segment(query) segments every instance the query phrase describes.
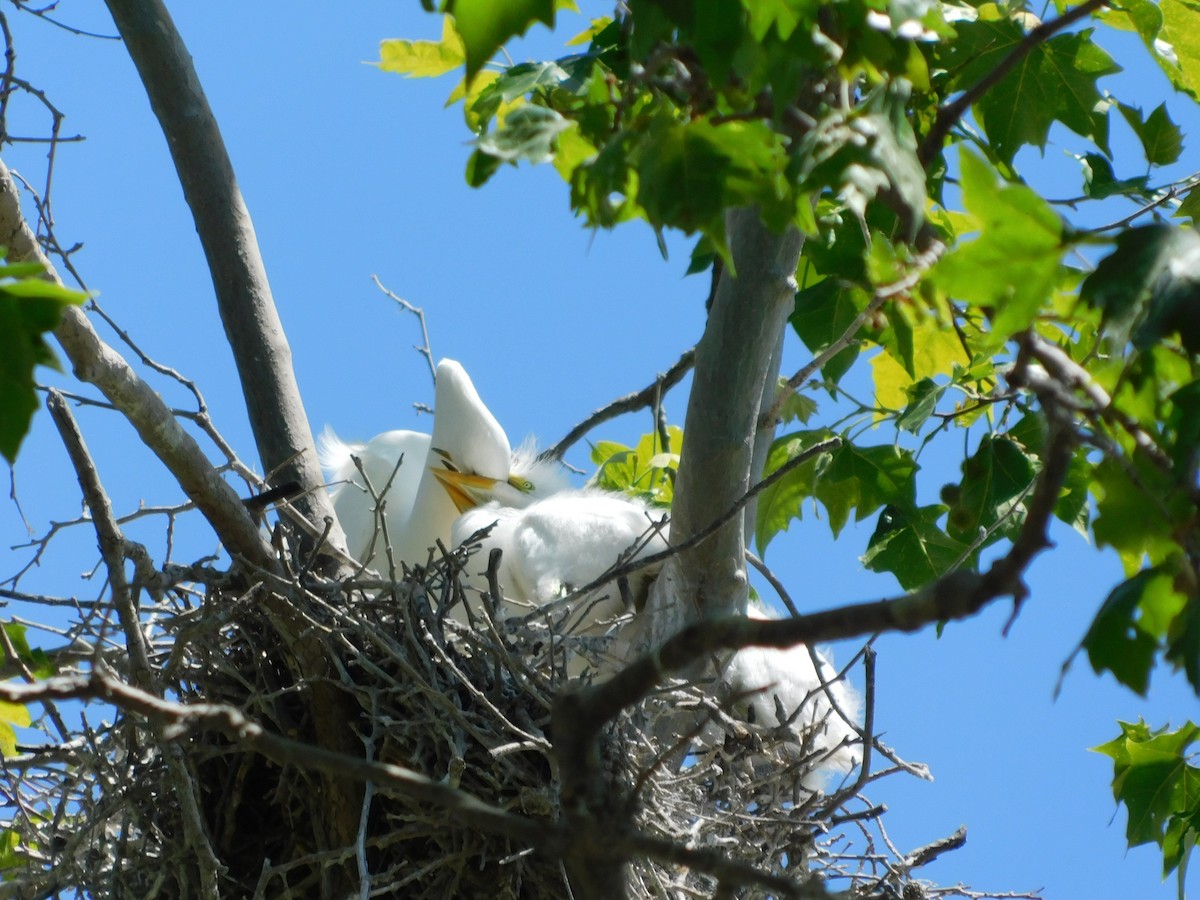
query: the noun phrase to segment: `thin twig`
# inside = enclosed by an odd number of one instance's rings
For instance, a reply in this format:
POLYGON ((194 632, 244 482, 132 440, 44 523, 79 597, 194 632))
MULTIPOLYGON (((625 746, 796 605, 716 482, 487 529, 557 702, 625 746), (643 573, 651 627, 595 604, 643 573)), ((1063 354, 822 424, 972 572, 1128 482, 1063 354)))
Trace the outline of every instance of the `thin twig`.
MULTIPOLYGON (((819 442, 807 448, 785 463, 761 481, 751 487, 724 513, 695 534, 689 539, 660 552, 639 557, 618 565, 603 574, 590 583, 573 591, 557 603, 567 603, 587 594, 608 583, 621 578, 625 578, 642 569, 659 565, 672 557, 690 550, 707 540, 736 515, 756 496, 779 481, 797 467, 824 453, 831 452, 842 445, 842 439, 835 436, 819 442)), ((661 529, 663 522, 657 527, 661 529)))
POLYGON ((426 360, 431 373, 431 379, 436 380, 436 368, 433 356, 424 310, 405 300, 384 286, 377 275, 372 274, 372 278, 378 289, 404 309, 417 317, 420 326, 422 337, 422 344, 413 346, 426 360))
POLYGON ((81 432, 64 399, 53 389, 47 398, 47 405, 63 440, 76 472, 85 500, 91 513, 107 569, 115 608, 124 631, 133 675, 139 686, 149 690, 154 684, 153 673, 135 604, 125 572, 124 538, 114 518, 110 502, 102 486, 81 432))
POLYGON ((617 399, 597 410, 573 428, 554 445, 539 455, 541 459, 561 460, 566 451, 592 429, 623 414, 654 406, 668 390, 674 387, 693 366, 695 355, 695 346, 683 353, 680 357, 667 371, 656 378, 654 382, 641 390, 617 399))
POLYGON ((946 247, 942 241, 931 240, 927 248, 913 257, 910 271, 895 281, 878 288, 867 305, 852 321, 842 333, 823 349, 808 363, 790 377, 780 389, 770 408, 760 416, 759 428, 773 427, 779 423, 783 406, 791 395, 835 356, 851 344, 864 324, 871 319, 887 300, 910 291, 918 284, 926 271, 933 266, 945 251, 946 247))

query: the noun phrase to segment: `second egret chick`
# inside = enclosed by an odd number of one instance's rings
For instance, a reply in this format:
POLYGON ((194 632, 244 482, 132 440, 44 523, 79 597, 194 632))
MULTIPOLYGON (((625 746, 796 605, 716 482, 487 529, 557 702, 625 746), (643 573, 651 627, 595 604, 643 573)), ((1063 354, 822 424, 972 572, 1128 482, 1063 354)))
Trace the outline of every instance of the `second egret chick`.
MULTIPOLYGON (((483 561, 494 547, 502 551, 498 576, 503 598, 498 607, 506 616, 521 616, 545 609, 559 634, 599 636, 617 631, 627 612, 626 596, 640 608, 653 573, 638 571, 626 581, 627 595, 616 581, 606 583, 571 602, 569 608, 554 604, 575 590, 596 582, 619 564, 667 549, 667 528, 657 526, 665 513, 627 496, 595 489, 563 489, 561 478, 527 453, 516 457, 509 483, 471 484, 462 487, 460 499, 474 500, 475 506, 460 506, 462 512, 452 528, 452 541, 456 547, 489 526, 492 530, 482 539, 483 561)), ((624 660, 618 639, 607 655, 610 667, 624 660)), ((461 480, 452 472, 439 472, 436 477, 449 487, 458 487, 461 480)), ((484 575, 471 573, 470 587, 479 590, 488 589, 484 575)), ((584 660, 568 660, 567 673, 578 674, 585 666, 584 660)))
MULTIPOLYGON (((862 760, 863 748, 858 732, 846 719, 857 722, 861 713, 861 699, 857 691, 837 674, 827 658, 819 652, 814 653, 820 664, 819 673, 805 644, 787 648, 747 647, 734 654, 719 678, 723 692, 737 699, 733 708, 748 724, 765 729, 786 729, 789 755, 803 754, 812 759, 811 771, 802 778, 802 784, 809 789, 819 788, 832 773, 847 773, 862 760)), ((752 601, 746 613, 748 617, 763 620, 779 618, 752 601)))

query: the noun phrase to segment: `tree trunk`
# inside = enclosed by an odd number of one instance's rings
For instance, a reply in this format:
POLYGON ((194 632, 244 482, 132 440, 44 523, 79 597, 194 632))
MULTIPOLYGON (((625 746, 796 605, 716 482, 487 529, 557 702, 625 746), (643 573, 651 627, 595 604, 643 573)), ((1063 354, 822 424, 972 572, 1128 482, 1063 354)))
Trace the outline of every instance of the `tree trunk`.
POLYGON ((745 567, 745 516, 729 512, 750 487, 752 476, 765 458, 765 443, 759 439, 758 422, 764 398, 772 396, 779 360, 780 339, 794 300, 794 276, 804 238, 794 227, 779 235, 764 227, 755 208, 743 208, 728 213, 728 228, 735 272, 723 272, 696 355, 694 379, 685 422, 685 436, 672 508, 671 540, 678 545, 725 516, 727 520, 709 539, 669 560, 655 585, 647 634, 650 645, 656 647, 690 621, 743 610, 749 593, 745 567))

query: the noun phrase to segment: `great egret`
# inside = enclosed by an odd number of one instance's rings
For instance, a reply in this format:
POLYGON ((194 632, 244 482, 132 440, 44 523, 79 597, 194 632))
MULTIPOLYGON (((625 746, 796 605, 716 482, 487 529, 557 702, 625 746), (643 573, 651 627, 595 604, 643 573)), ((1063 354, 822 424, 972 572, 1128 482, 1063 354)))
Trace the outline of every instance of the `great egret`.
MULTIPOLYGON (((814 652, 821 666, 819 673, 807 646, 798 645, 788 648, 747 647, 735 653, 721 675, 720 683, 725 693, 735 698, 734 711, 748 723, 768 729, 785 729, 789 752, 811 755, 813 772, 802 780, 806 787, 815 788, 832 772, 849 772, 863 757, 857 730, 845 720, 858 721, 862 702, 856 690, 837 675, 827 658, 819 652, 814 652)), ((762 620, 778 618, 753 601, 747 610, 747 616, 762 620)))
MULTIPOLYGON (((553 468, 534 459, 531 450, 515 458, 509 483, 465 478, 451 469, 434 473, 453 495, 462 512, 452 526, 451 541, 456 547, 490 527, 481 541, 484 560, 495 547, 503 551, 497 578, 503 596, 496 605, 505 615, 524 615, 547 608, 558 634, 597 636, 616 630, 627 607, 620 583, 609 582, 572 601, 569 608, 557 608, 554 602, 598 580, 617 565, 667 548, 667 528, 657 526, 662 515, 635 498, 595 489, 567 489, 553 468)), ((650 574, 642 570, 625 582, 635 606, 643 599, 650 574)), ((468 586, 476 591, 489 588, 482 572, 470 572, 468 586)), ((581 672, 586 661, 572 657, 566 666, 569 675, 581 672)))
POLYGON ((505 432, 483 403, 461 364, 446 358, 437 365, 435 380, 435 410, 432 436, 405 430, 384 432, 364 444, 346 444, 327 428, 321 439, 321 461, 336 485, 331 491, 336 514, 346 534, 349 554, 361 562, 382 570, 385 557, 384 529, 392 547, 395 561, 424 562, 429 550, 439 539, 448 544, 460 500, 436 479, 436 472, 453 470, 468 487, 476 477, 486 482, 507 484, 510 474, 511 449, 505 432), (382 505, 382 515, 354 461, 355 456, 382 505))

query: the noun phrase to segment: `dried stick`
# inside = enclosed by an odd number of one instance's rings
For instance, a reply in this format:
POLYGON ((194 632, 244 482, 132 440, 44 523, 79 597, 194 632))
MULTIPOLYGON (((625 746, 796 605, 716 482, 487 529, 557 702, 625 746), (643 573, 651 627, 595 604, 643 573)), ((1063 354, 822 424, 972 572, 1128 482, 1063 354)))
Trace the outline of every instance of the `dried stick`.
POLYGON ((570 430, 567 435, 541 454, 542 458, 560 460, 568 450, 592 429, 623 414, 646 408, 654 408, 661 400, 662 395, 674 387, 693 366, 696 350, 694 346, 683 353, 675 363, 652 383, 639 391, 620 397, 594 412, 570 430))
POLYGON ((78 425, 61 395, 52 389, 47 397, 47 405, 63 440, 75 470, 95 528, 107 570, 113 604, 125 635, 131 671, 135 683, 144 690, 156 689, 155 680, 132 592, 125 573, 125 542, 78 425))

